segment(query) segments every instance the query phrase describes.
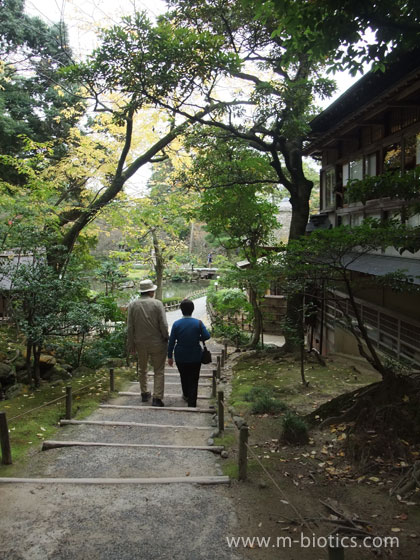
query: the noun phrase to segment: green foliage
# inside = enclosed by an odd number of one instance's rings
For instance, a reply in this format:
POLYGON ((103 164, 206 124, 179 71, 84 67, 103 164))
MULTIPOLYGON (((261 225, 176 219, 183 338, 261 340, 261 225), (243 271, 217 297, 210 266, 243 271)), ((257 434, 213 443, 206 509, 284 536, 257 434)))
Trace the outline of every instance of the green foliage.
POLYGON ((304 420, 295 414, 290 412, 285 415, 282 424, 283 428, 282 437, 282 441, 289 444, 296 445, 300 445, 308 443, 309 439, 308 431, 308 427, 304 420))
POLYGON ((229 324, 220 320, 216 320, 212 325, 212 337, 217 338, 223 339, 232 343, 237 347, 244 346, 249 342, 249 335, 243 332, 239 326, 235 324, 229 324))
POLYGON ((348 202, 361 202, 365 203, 370 200, 386 197, 405 201, 409 204, 419 198, 420 194, 420 168, 417 167, 413 170, 409 170, 402 174, 399 172, 387 172, 377 176, 366 177, 362 180, 352 180, 346 187, 345 197, 348 202))
POLYGON ((144 13, 137 12, 132 16, 124 17, 119 25, 101 31, 101 47, 95 51, 88 64, 80 66, 77 72, 111 91, 135 92, 130 106, 138 108, 147 103, 154 103, 158 100, 162 101, 174 94, 178 99, 191 94, 198 84, 199 80, 211 80, 220 68, 236 67, 236 57, 225 53, 221 48, 221 38, 208 31, 198 32, 192 29, 176 27, 161 17, 155 26, 149 21, 144 13))
POLYGON ((127 280, 127 274, 121 270, 121 266, 116 263, 112 261, 106 261, 102 263, 96 274, 99 279, 105 284, 105 295, 113 294, 116 289, 123 283, 127 280))
POLYGON ((126 354, 126 328, 125 324, 115 325, 115 328, 110 332, 103 332, 97 337, 90 342, 83 355, 82 364, 92 368, 97 368, 103 366, 106 362, 108 358, 124 358, 126 354))
POLYGON ((305 0, 265 0, 255 3, 250 0, 243 1, 254 16, 267 24, 273 23, 275 27, 272 34, 282 40, 288 57, 298 49, 306 52, 309 58, 317 60, 321 57, 327 58, 332 71, 348 69, 353 74, 362 69, 364 65, 374 63, 378 69, 382 68, 386 51, 407 51, 417 46, 420 33, 420 10, 416 0, 382 0, 379 4, 360 0, 345 0, 338 3, 333 0, 316 0, 309 2, 305 0), (366 40, 366 33, 370 31, 370 39, 366 40))
POLYGON ((95 301, 97 308, 98 314, 101 318, 101 320, 106 321, 116 322, 125 321, 125 315, 119 306, 116 297, 112 295, 108 295, 103 293, 96 296, 95 301))
POLYGON ((217 291, 212 290, 208 292, 209 301, 214 308, 216 312, 226 317, 231 316, 236 313, 249 313, 251 309, 245 293, 241 290, 237 288, 224 288, 217 291))
POLYGON ((245 400, 252 403, 251 410, 252 414, 276 413, 285 411, 287 409, 287 405, 273 396, 273 392, 270 388, 255 386, 249 392, 245 394, 245 400))
MULTIPOLYGON (((24 11, 24 2, 20 0, 2 0, 2 15, 0 22, 0 54, 3 63, 0 67, 0 153, 22 157, 28 157, 24 137, 39 142, 52 141, 52 154, 55 160, 63 156, 67 149, 66 140, 70 129, 77 121, 79 112, 83 110, 83 103, 80 97, 76 95, 76 87, 68 83, 64 85, 58 73, 59 68, 68 63, 71 57, 66 26, 61 22, 57 24, 47 24, 39 18, 27 15, 24 11)), ((14 168, 2 160, 0 164, 0 176, 14 184, 22 184, 22 177, 17 174, 14 168)))

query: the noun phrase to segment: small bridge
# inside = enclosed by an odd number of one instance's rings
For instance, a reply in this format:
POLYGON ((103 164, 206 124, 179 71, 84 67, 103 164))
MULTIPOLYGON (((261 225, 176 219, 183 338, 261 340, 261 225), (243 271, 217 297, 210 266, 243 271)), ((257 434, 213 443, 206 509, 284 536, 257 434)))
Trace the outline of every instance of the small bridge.
POLYGON ((208 279, 213 278, 216 274, 217 276, 219 268, 208 268, 202 267, 204 268, 197 267, 193 267, 190 272, 191 274, 196 273, 200 274, 199 275, 200 279, 208 279))

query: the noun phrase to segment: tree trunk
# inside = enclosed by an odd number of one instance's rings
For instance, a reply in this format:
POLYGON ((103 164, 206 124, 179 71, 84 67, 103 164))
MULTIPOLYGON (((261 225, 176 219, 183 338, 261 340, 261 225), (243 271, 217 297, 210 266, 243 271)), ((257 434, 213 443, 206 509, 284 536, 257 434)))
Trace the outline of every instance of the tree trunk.
POLYGON ((249 345, 250 347, 254 348, 258 346, 261 336, 263 325, 262 315, 257 296, 256 292, 251 288, 250 289, 249 294, 250 298, 250 302, 252 306, 253 310, 253 331, 249 345))
POLYGON ((40 364, 41 346, 39 345, 34 344, 33 347, 33 351, 34 361, 33 368, 35 385, 37 388, 40 384, 40 364))
MULTIPOLYGON (((285 176, 282 165, 276 153, 272 153, 273 159, 271 164, 276 171, 279 177, 280 183, 284 185, 290 193, 290 201, 292 208, 292 212, 289 236, 289 241, 297 239, 305 235, 309 216, 309 201, 313 185, 312 181, 305 178, 302 165, 302 141, 296 139, 296 141, 283 144, 281 151, 285 160, 286 166, 290 174, 290 180, 285 176)), ((300 348, 303 341, 302 316, 302 309, 303 299, 302 295, 296 294, 288 296, 286 311, 286 328, 284 332, 285 340, 284 350, 288 352, 300 352, 300 348)))
POLYGON ((155 298, 161 300, 162 300, 162 290, 164 267, 164 261, 160 247, 158 238, 155 232, 156 231, 152 231, 152 235, 154 251, 155 255, 155 261, 154 265, 156 277, 156 282, 157 288, 155 298))
POLYGON ((27 375, 27 379, 28 385, 32 385, 32 376, 31 361, 32 347, 32 343, 28 341, 26 345, 26 364, 25 364, 27 375))

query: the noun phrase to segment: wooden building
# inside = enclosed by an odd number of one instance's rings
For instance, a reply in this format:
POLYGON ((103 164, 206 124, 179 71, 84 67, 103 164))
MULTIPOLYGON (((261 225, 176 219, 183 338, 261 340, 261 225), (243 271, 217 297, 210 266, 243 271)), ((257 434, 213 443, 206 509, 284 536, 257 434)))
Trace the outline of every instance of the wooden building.
MULTIPOLYGON (((305 153, 321 161, 321 175, 320 212, 308 223, 308 232, 315 229, 359 224, 367 217, 386 219, 396 217, 415 227, 420 225, 420 214, 406 216, 404 212, 404 200, 383 197, 363 202, 346 203, 345 191, 348 181, 381 174, 387 171, 408 171, 420 164, 420 50, 403 57, 387 66, 385 72, 369 72, 311 122, 312 134, 305 153)), ((420 295, 406 292, 397 293, 379 285, 358 295, 358 303, 371 339, 379 350, 395 358, 420 364, 420 295)), ((391 247, 382 252, 356 258, 349 268, 354 276, 365 275, 376 277, 402 269, 412 276, 414 284, 420 284, 420 253, 398 252, 391 247)), ((328 303, 328 297, 323 312, 323 332, 318 331, 315 337, 319 348, 324 354, 332 351, 358 355, 355 340, 339 320, 339 314, 334 303, 328 303)), ((345 303, 346 294, 335 294, 342 297, 345 303)))

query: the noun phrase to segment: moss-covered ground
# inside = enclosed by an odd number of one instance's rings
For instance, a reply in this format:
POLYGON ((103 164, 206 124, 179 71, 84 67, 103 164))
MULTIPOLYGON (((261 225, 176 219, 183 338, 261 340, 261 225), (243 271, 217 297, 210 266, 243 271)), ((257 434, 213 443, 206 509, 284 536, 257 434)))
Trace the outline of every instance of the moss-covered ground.
MULTIPOLYGON (((65 403, 66 387, 71 385, 73 397, 72 417, 79 420, 85 418, 102 403, 107 401, 112 394, 110 388, 109 370, 101 369, 89 374, 64 382, 58 382, 52 383, 42 382, 40 387, 35 389, 25 387, 22 394, 12 399, 0 401, 0 411, 5 411, 8 424, 13 465, 0 465, 0 476, 9 477, 27 461, 32 449, 40 444, 45 439, 52 438, 59 428, 59 420, 65 417, 65 403)), ((115 391, 119 391, 128 380, 134 379, 135 373, 134 368, 116 368, 114 373, 115 385, 115 391)))

